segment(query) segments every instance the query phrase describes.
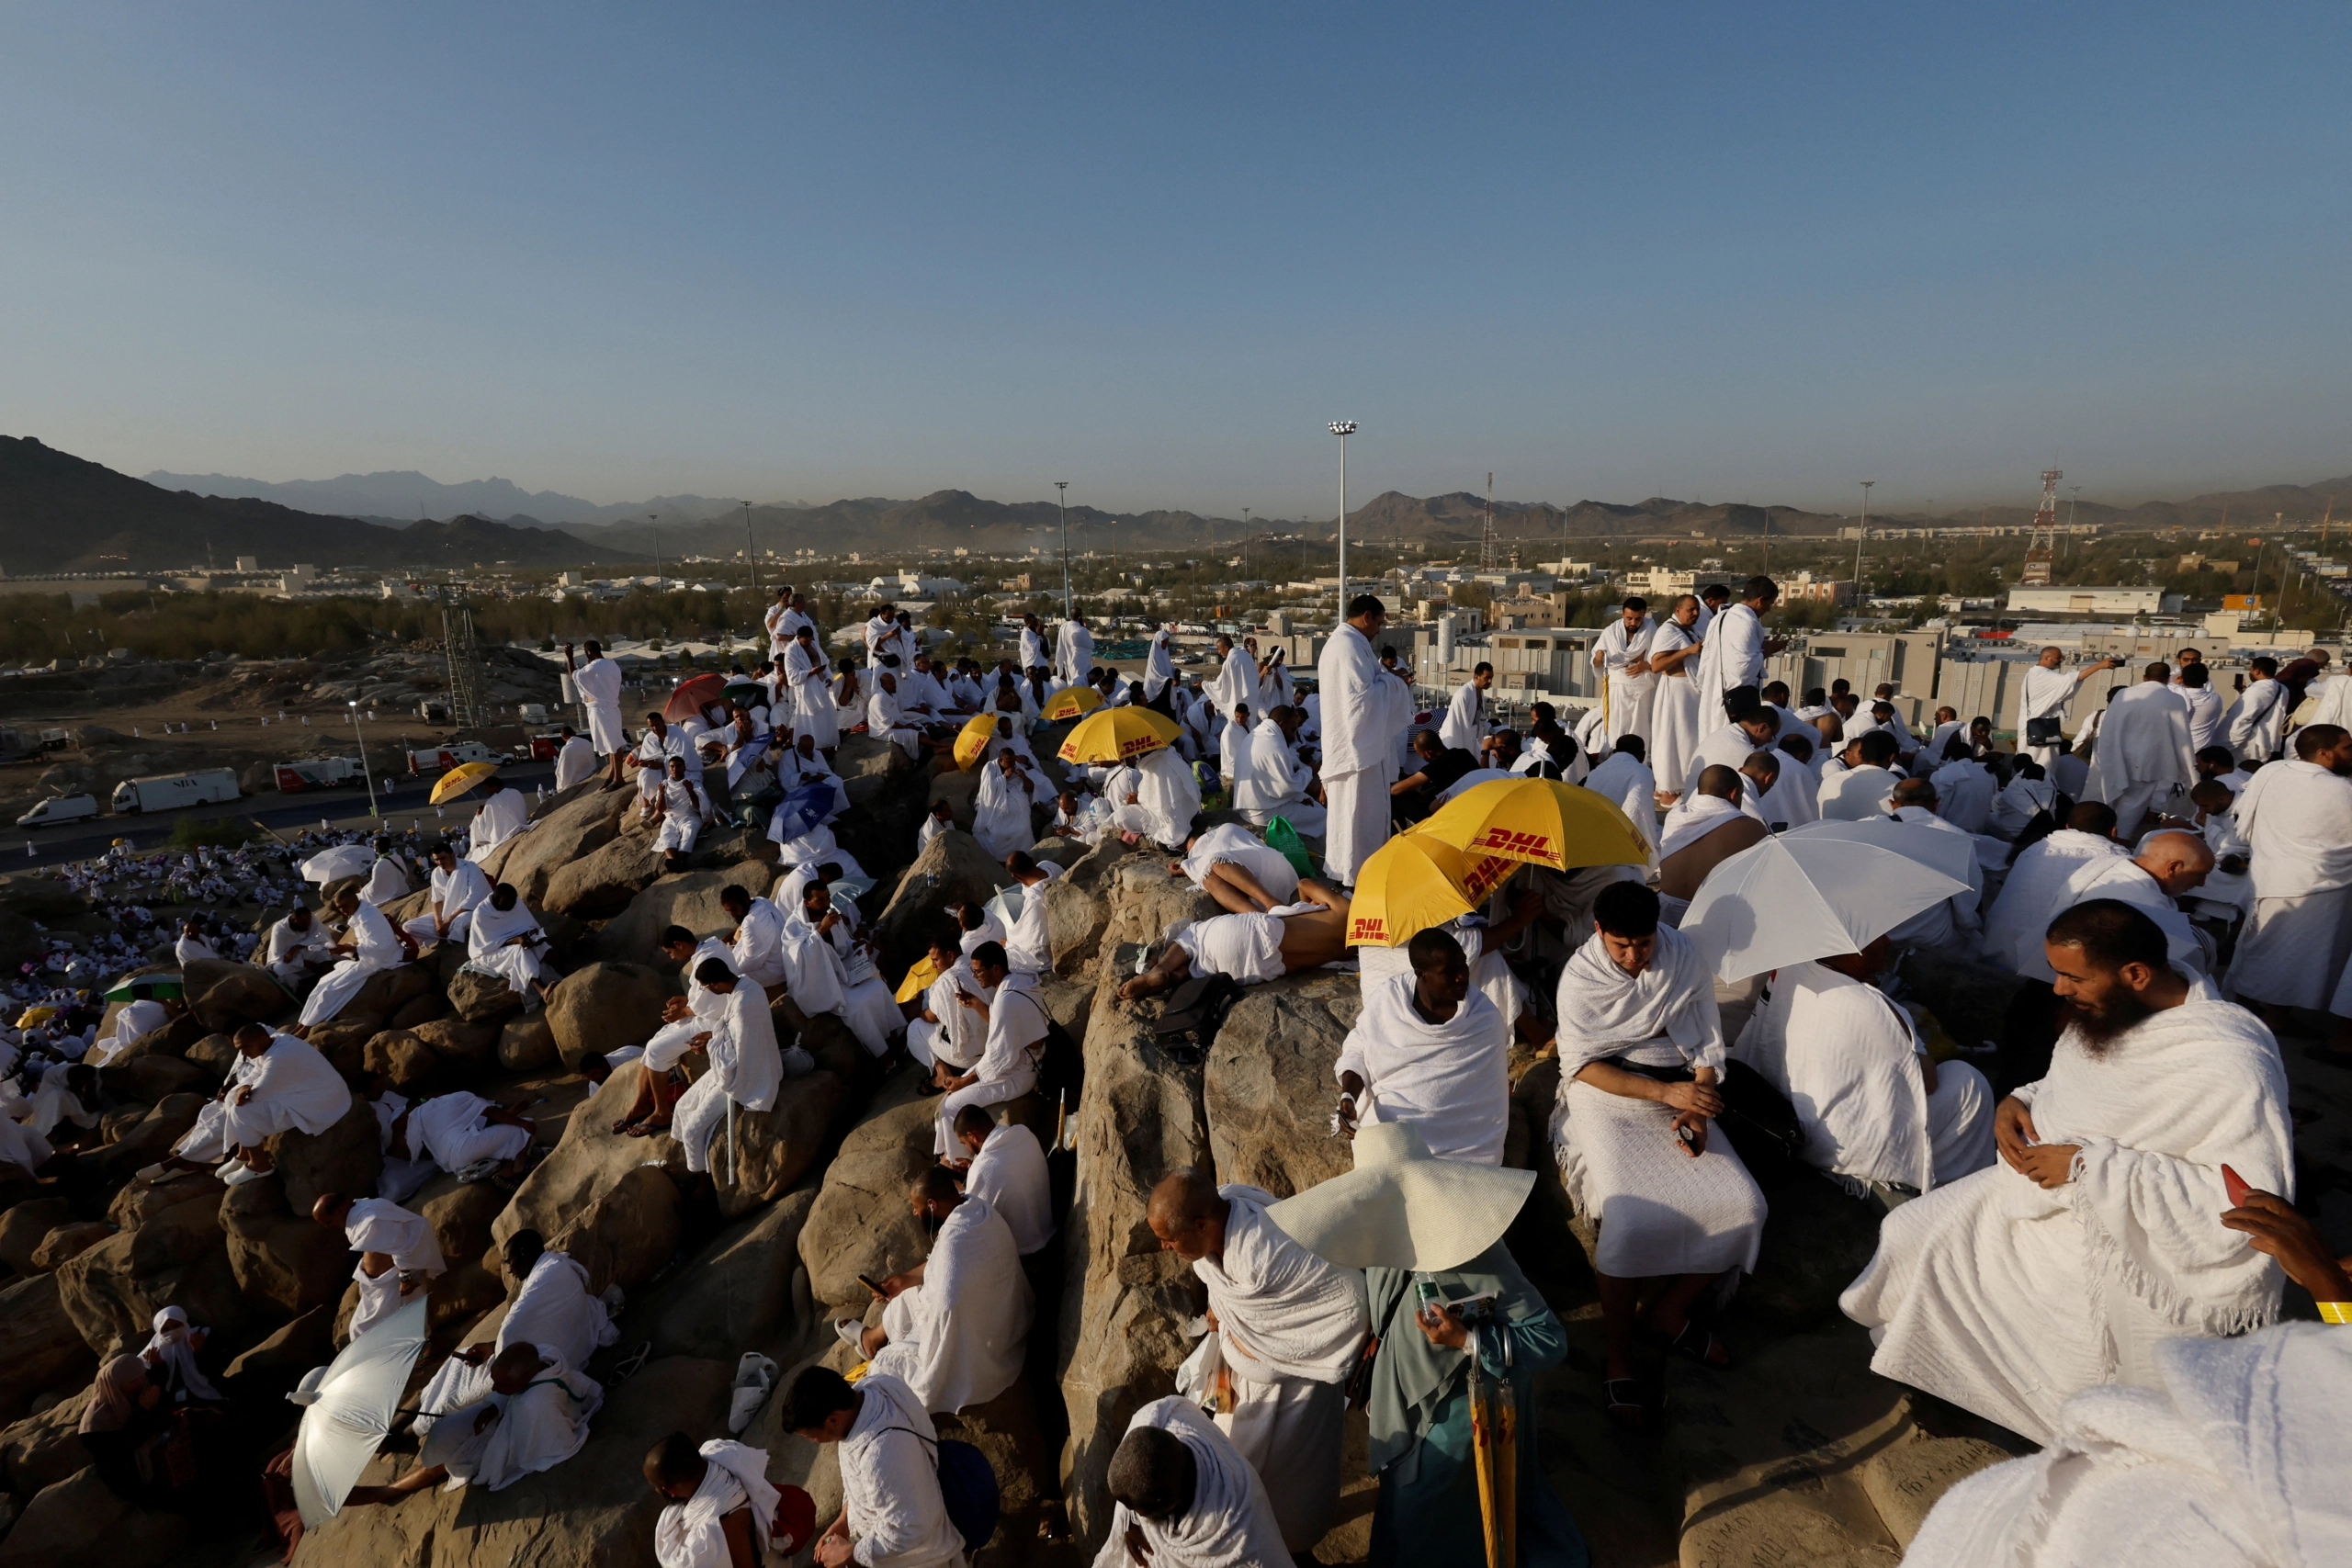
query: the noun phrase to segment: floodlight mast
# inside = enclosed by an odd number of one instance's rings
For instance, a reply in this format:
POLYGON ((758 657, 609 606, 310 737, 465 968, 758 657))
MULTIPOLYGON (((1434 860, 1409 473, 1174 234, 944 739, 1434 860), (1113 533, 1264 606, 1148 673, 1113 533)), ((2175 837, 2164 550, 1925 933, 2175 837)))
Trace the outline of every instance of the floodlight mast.
POLYGON ((1348 601, 1347 540, 1346 533, 1347 501, 1347 438, 1358 430, 1357 423, 1351 420, 1330 422, 1328 426, 1329 432, 1340 438, 1340 508, 1338 530, 1338 589, 1336 622, 1345 619, 1348 601))

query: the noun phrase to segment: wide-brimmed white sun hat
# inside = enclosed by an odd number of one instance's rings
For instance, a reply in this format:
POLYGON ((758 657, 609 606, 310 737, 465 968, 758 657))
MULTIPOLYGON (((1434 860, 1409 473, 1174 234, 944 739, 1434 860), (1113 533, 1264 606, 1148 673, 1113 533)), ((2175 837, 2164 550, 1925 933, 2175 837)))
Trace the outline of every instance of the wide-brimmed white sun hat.
POLYGON ((1271 1206, 1265 1213, 1285 1234, 1332 1263, 1347 1268, 1387 1267, 1430 1272, 1453 1269, 1477 1257, 1500 1239, 1534 1186, 1535 1172, 1435 1158, 1411 1122, 1364 1125, 1353 1140, 1354 1168, 1271 1206))

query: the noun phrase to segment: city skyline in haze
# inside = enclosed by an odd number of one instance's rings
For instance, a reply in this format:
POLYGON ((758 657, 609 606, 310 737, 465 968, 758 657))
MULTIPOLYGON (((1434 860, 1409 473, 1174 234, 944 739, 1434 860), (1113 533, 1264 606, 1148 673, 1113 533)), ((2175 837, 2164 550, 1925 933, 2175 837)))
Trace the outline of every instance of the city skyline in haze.
POLYGON ((119 468, 295 480, 403 468, 618 502, 676 493, 817 501, 961 489, 1009 502, 1070 494, 1102 507, 1320 519, 1338 510, 1336 419, 1351 419, 1349 498, 1480 490, 1514 501, 1747 500, 1850 513, 1868 478, 1872 513, 2032 502, 2045 465, 2113 504, 2352 470, 2341 175, 2352 141, 2328 75, 2352 35, 2341 10, 1973 6, 1964 16, 1837 6, 1258 10, 962 12, 887 5, 834 16, 738 5, 666 11, 244 5, 187 11, 28 6, 0 18, 0 428, 119 468))

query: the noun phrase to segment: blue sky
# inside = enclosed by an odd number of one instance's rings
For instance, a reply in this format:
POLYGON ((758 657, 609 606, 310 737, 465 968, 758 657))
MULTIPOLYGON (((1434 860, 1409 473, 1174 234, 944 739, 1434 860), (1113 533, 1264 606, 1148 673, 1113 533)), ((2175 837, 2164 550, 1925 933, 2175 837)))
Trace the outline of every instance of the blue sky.
POLYGON ((664 491, 813 500, 959 487, 1007 500, 1047 496, 1055 478, 1098 505, 1328 514, 1337 501, 1331 417, 1354 417, 1351 495, 1477 488, 1521 499, 1748 498, 1847 509, 1862 477, 1881 507, 2030 500, 2053 455, 2089 497, 2127 498, 2352 471, 2346 9, 2340 6, 956 6, 12 5, 0 20, 0 425, 136 473, 158 468, 281 479, 402 467, 622 501, 664 491))

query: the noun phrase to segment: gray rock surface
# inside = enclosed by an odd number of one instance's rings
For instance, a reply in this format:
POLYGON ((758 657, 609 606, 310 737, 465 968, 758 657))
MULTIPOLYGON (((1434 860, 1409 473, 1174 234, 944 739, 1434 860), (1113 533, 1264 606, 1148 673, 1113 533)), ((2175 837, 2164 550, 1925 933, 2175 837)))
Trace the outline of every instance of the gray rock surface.
POLYGON ((101 1481, 94 1468, 44 1488, 31 1501, 0 1545, 0 1568, 159 1568, 185 1550, 192 1534, 189 1523, 178 1516, 137 1506, 124 1501, 101 1481))
POLYGON ((1317 972, 1250 987, 1227 1015, 1203 1066, 1204 1112, 1219 1181, 1255 1184, 1283 1198, 1352 1168, 1350 1145, 1329 1134, 1329 1117, 1338 1094, 1334 1071, 1342 1042, 1362 1007, 1356 976, 1317 972))
POLYGON ((603 1054, 642 1042, 660 1027, 662 1004, 681 989, 669 976, 644 965, 600 961, 589 964, 559 981, 549 996, 544 1013, 566 1068, 575 1071, 582 1055, 603 1054))

